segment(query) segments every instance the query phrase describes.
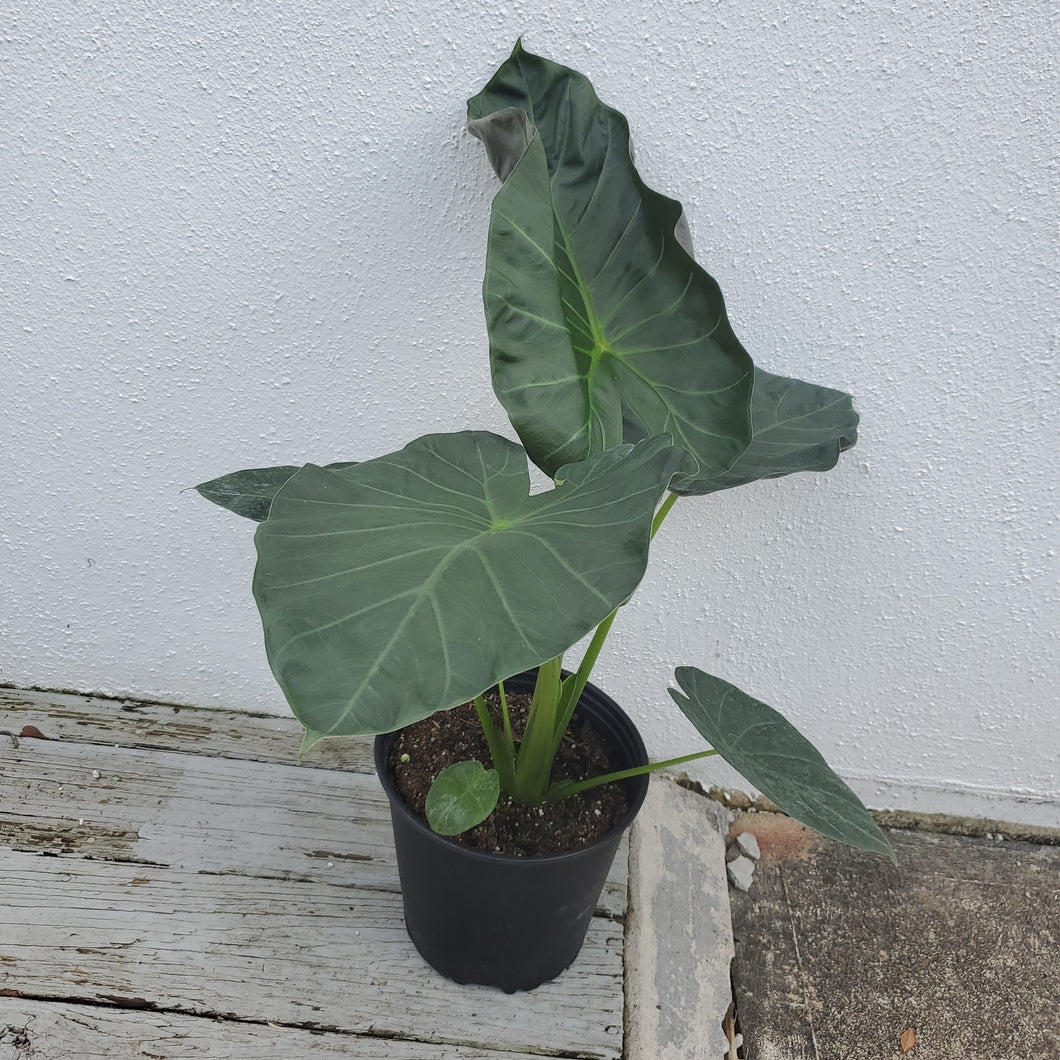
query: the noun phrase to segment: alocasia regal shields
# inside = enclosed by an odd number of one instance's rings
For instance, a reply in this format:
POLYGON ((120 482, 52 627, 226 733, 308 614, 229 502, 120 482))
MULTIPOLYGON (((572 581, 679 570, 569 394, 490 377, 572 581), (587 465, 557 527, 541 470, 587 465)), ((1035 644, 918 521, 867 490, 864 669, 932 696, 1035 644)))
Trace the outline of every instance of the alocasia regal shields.
MULTIPOLYGON (((552 784, 551 761, 613 620, 644 574, 652 538, 676 500, 799 471, 829 470, 855 441, 858 417, 847 394, 757 369, 732 331, 717 283, 697 264, 676 234, 682 207, 644 185, 633 164, 627 120, 600 101, 584 76, 526 51, 520 44, 469 106, 469 130, 482 141, 501 183, 492 205, 484 289, 493 385, 523 446, 484 431, 425 436, 396 453, 356 463, 243 470, 197 487, 209 499, 258 522, 254 584, 270 665, 295 714, 305 726, 307 748, 322 737, 387 732, 470 700, 477 705, 491 749, 494 768, 450 767, 434 783, 432 824, 449 834, 471 827, 491 812, 500 790, 529 801, 554 801, 609 778, 552 784), (532 716, 520 743, 490 720, 482 694, 512 674, 539 666, 532 716), (596 630, 575 674, 562 677, 562 653, 596 630), (553 490, 530 496, 527 458, 554 480, 553 490)), ((781 807, 831 838, 893 857, 889 843, 860 802, 803 737, 775 711, 714 676, 685 665, 670 696, 712 747, 647 769, 719 753, 781 807)))

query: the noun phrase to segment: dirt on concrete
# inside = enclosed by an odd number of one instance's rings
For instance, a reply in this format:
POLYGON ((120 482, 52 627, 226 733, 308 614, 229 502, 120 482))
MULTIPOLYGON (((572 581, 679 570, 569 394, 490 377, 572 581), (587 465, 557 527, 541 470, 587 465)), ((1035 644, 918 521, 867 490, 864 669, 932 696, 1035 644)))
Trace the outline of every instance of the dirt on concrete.
POLYGON ((1060 848, 1045 844, 924 832, 894 831, 890 835, 899 863, 830 843, 789 818, 761 811, 737 813, 731 832, 751 831, 758 840, 762 855, 748 893, 731 892, 735 944, 734 985, 746 1060, 871 1060, 907 1056, 915 1060, 1060 1060, 1060 848))

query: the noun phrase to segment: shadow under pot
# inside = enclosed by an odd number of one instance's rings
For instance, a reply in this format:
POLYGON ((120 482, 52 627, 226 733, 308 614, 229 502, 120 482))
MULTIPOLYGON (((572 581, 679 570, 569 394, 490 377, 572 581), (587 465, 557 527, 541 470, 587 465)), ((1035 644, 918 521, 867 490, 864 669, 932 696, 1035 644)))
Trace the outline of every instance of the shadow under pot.
MULTIPOLYGON (((562 973, 578 956, 620 841, 642 805, 649 784, 646 773, 622 781, 628 809, 606 834, 588 845, 559 854, 525 857, 473 850, 437 833, 410 811, 389 777, 388 762, 396 733, 376 736, 374 751, 377 772, 389 799, 407 930, 418 951, 439 973, 459 983, 493 986, 508 992, 532 989, 562 973)), ((579 701, 573 717, 587 722, 608 745, 611 772, 647 765, 645 746, 633 722, 609 696, 589 683, 579 701)), ((535 673, 530 671, 505 680, 508 692, 533 692, 535 673)))

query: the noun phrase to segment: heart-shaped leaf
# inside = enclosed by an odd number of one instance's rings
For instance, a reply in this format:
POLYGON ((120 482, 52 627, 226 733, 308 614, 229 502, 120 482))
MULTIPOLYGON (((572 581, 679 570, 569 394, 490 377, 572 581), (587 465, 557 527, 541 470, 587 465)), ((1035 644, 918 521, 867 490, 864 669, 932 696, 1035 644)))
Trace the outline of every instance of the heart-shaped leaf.
POLYGON ((484 289, 494 386, 532 460, 550 474, 563 464, 629 441, 666 433, 696 456, 702 477, 729 469, 749 443, 753 364, 730 328, 718 284, 685 252, 673 233, 681 214, 680 204, 645 187, 632 163, 627 119, 600 102, 586 77, 525 51, 518 43, 511 57, 468 106, 469 129, 484 141, 493 166, 505 182, 493 201, 484 289))
POLYGON ((884 854, 895 860, 890 843, 856 795, 828 765, 811 743, 778 712, 723 680, 688 666, 676 668, 675 676, 685 696, 670 688, 670 695, 700 733, 724 759, 784 811, 824 835, 854 847, 884 854))
POLYGON ((778 376, 756 368, 752 405, 752 442, 733 466, 719 474, 684 482, 675 492, 701 495, 764 478, 779 477, 798 471, 826 471, 835 466, 841 453, 855 444, 859 418, 850 396, 842 392, 795 379, 778 376))
POLYGON ((468 830, 487 818, 497 805, 500 792, 499 774, 493 769, 486 769, 480 762, 474 760, 455 763, 443 769, 434 780, 427 794, 425 809, 431 829, 442 835, 456 835, 468 830))
POLYGON ((559 655, 593 628, 631 594, 645 571, 653 510, 674 473, 694 471, 690 456, 663 437, 603 453, 559 472, 560 485, 531 497, 525 452, 515 444, 485 431, 423 437, 399 452, 333 472, 309 464, 283 483, 255 537, 258 553, 254 584, 271 667, 293 710, 307 729, 307 746, 320 736, 386 732, 469 700, 502 679, 559 655))
MULTIPOLYGON (((225 475, 194 487, 203 497, 242 516, 258 522, 264 521, 268 516, 273 497, 286 481, 299 470, 299 466, 278 466, 269 468, 247 469, 225 475)), ((326 469, 338 469, 353 466, 353 462, 340 462, 326 465, 326 469)))

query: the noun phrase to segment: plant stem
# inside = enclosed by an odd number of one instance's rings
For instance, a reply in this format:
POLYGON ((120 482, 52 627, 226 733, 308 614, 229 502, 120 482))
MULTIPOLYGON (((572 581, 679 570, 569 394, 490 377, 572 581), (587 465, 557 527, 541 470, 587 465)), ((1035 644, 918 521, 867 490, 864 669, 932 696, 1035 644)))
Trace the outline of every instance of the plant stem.
MULTIPOLYGON (((562 784, 549 789, 552 764, 561 741, 618 612, 617 608, 598 625, 575 674, 562 679, 562 655, 540 665, 532 703, 520 745, 516 753, 503 684, 499 685, 504 727, 503 738, 497 731, 483 704, 479 713, 494 762, 500 776, 502 789, 520 799, 530 802, 555 799, 552 792, 562 789, 568 793, 653 769, 690 760, 715 752, 708 752, 586 782, 569 792, 562 784)), ((679 498, 678 494, 670 493, 660 506, 652 521, 650 540, 654 538, 664 520, 679 498)))
MULTIPOLYGON (((574 676, 565 682, 557 722, 555 737, 557 747, 562 736, 567 727, 618 612, 617 607, 597 628, 574 676)), ((666 517, 680 498, 679 494, 670 492, 654 516, 649 539, 653 540, 666 517)))
POLYGON ((608 634, 618 613, 617 608, 598 626, 574 675, 565 681, 559 710, 557 714, 555 737, 557 746, 570 721, 608 634))
POLYGON ((526 802, 540 802, 548 789, 556 746, 553 736, 559 707, 562 671, 562 655, 540 665, 528 717, 516 758, 513 795, 526 802))
POLYGON ((552 786, 546 794, 545 801, 557 802, 591 788, 695 760, 719 754, 713 749, 660 762, 652 763, 587 779, 579 782, 565 781, 552 786))
POLYGON ((490 715, 484 696, 480 694, 473 700, 490 752, 493 766, 497 771, 502 789, 510 792, 515 786, 515 762, 512 750, 498 731, 490 715))
POLYGON ((653 520, 651 531, 651 539, 653 540, 662 523, 681 495, 670 492, 656 513, 653 520))
POLYGON ((499 681, 497 685, 502 712, 504 731, 504 737, 509 748, 514 755, 515 745, 511 724, 507 699, 503 681, 499 681))

